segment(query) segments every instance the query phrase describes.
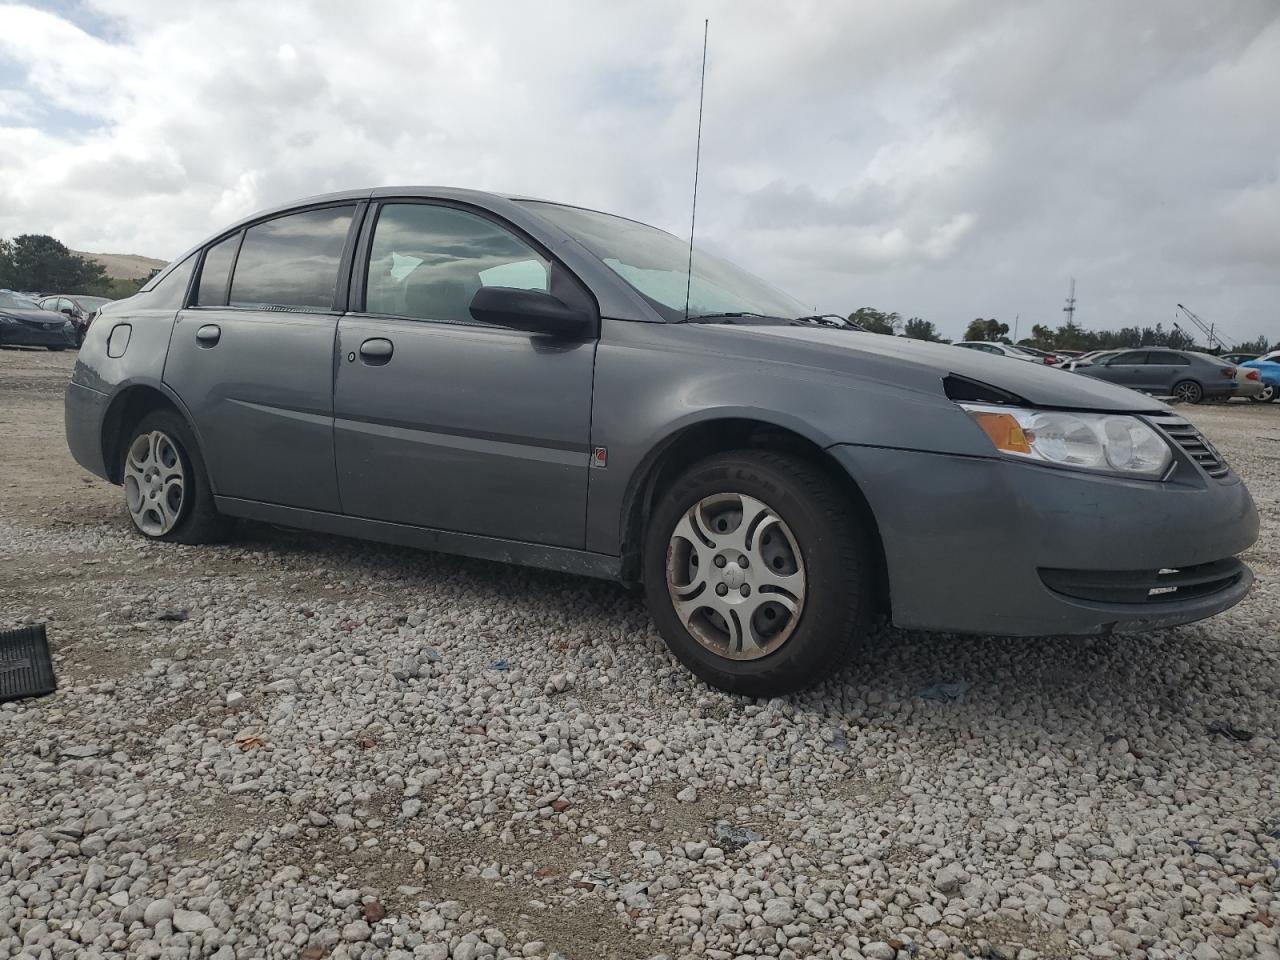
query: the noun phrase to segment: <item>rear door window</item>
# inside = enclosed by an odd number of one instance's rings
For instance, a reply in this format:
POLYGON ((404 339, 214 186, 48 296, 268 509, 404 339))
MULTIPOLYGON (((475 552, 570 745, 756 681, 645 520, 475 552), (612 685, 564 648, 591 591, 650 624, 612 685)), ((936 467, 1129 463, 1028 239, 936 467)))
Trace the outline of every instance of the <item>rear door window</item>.
POLYGON ((227 285, 231 268, 242 234, 236 233, 211 247, 206 252, 195 299, 193 306, 226 306, 227 285))
POLYGON ((1107 362, 1109 366, 1132 365, 1139 365, 1147 363, 1147 351, 1132 351, 1123 353, 1117 355, 1107 362))
POLYGON ((355 208, 351 205, 305 211, 280 217, 249 228, 236 260, 229 301, 231 306, 332 311, 338 282, 338 272, 355 208))
POLYGON ((1148 355, 1147 363, 1151 364, 1170 365, 1189 365, 1191 360, 1180 354, 1169 352, 1152 351, 1148 355))

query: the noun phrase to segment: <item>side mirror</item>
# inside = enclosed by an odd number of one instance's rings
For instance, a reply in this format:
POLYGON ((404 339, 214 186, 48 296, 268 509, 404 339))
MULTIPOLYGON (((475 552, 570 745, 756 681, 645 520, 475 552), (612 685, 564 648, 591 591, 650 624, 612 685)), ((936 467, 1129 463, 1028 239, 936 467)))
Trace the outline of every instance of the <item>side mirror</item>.
POLYGON ((73 316, 73 312, 72 308, 68 307, 62 307, 59 312, 64 315, 68 317, 73 316))
POLYGON ((556 297, 544 291, 499 287, 483 287, 474 295, 469 308, 472 317, 480 322, 565 339, 581 338, 587 334, 590 326, 590 317, 584 312, 568 306, 556 297))

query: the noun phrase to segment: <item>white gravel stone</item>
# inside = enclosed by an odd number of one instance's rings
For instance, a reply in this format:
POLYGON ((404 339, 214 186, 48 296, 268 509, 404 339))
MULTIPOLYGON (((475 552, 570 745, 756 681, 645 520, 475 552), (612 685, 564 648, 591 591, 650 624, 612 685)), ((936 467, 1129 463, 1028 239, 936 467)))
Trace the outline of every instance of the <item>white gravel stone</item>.
POLYGON ((144 920, 148 926, 154 927, 162 920, 169 920, 173 918, 175 911, 175 907, 172 901, 161 897, 150 902, 144 910, 144 920))
POLYGON ((180 932, 189 933, 201 933, 214 927, 213 921, 204 913, 192 910, 178 909, 173 913, 172 918, 173 927, 180 932))

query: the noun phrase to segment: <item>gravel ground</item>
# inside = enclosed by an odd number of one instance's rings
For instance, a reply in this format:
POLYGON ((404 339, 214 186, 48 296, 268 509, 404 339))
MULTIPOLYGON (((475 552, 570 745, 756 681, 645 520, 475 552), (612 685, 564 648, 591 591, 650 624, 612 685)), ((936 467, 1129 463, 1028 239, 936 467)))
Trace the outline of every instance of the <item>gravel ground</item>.
POLYGON ((62 687, 53 697, 0 707, 0 957, 428 958, 531 957, 1010 957, 1279 958, 1280 782, 1276 554, 1280 406, 1199 407, 1191 413, 1247 480, 1263 514, 1263 540, 1249 555, 1260 581, 1246 602, 1211 622, 1134 637, 1024 641, 881 632, 854 667, 808 695, 750 703, 699 686, 665 651, 636 596, 605 583, 256 526, 221 548, 150 545, 130 533, 117 489, 84 474, 69 458, 62 435, 61 393, 73 356, 0 350, 0 626, 47 620, 62 687))

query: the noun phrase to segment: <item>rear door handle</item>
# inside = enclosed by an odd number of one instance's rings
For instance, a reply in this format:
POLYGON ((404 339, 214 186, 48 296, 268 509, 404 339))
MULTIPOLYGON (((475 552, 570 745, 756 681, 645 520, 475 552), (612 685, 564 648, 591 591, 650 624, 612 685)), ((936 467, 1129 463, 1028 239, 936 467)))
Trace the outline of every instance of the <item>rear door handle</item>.
POLYGON ((203 347, 210 347, 214 346, 219 342, 221 333, 220 327, 215 324, 206 324, 197 329, 195 336, 198 344, 203 347))
POLYGON ((361 360, 368 365, 384 365, 391 359, 393 352, 393 345, 390 340, 383 338, 371 338, 363 342, 359 349, 361 360))

